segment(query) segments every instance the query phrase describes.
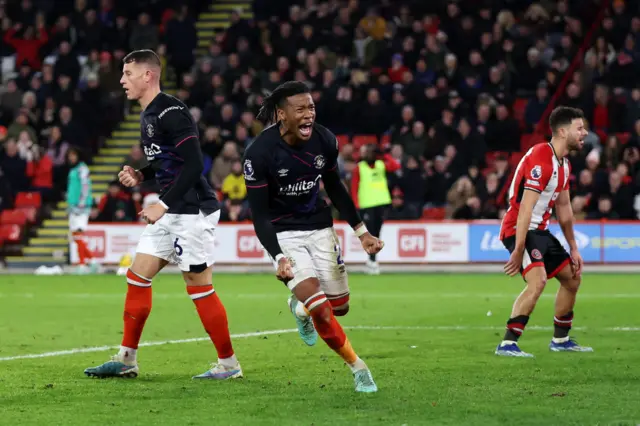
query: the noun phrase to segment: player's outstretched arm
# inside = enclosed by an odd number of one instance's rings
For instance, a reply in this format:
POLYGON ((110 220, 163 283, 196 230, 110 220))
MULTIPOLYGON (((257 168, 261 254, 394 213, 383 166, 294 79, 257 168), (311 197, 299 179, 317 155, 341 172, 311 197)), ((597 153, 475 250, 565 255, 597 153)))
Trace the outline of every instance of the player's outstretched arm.
POLYGON ((516 275, 520 270, 521 265, 524 252, 527 233, 530 225, 533 209, 540 197, 540 191, 525 188, 520 205, 516 227, 516 241, 514 250, 509 260, 504 269, 506 274, 512 276, 516 275))

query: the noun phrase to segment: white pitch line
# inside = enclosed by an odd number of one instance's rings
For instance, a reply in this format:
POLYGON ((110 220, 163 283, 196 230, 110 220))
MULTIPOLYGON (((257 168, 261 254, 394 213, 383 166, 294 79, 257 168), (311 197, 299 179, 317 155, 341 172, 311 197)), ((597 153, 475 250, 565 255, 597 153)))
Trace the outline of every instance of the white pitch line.
MULTIPOLYGON (((0 358, 0 362, 24 359, 28 359, 52 357, 84 353, 101 352, 120 348, 119 344, 118 346, 101 346, 82 348, 77 348, 59 351, 55 351, 36 354, 29 354, 14 356, 0 358)), ((194 338, 171 340, 144 342, 140 343, 139 347, 159 346, 163 345, 174 344, 190 343, 209 340, 209 337, 194 338)), ((263 336, 267 335, 291 333, 297 332, 297 329, 282 329, 280 330, 269 330, 257 332, 234 334, 230 336, 234 339, 263 336)))
MULTIPOLYGON (((403 330, 408 331, 412 330, 429 331, 502 331, 505 327, 489 326, 462 326, 346 326, 345 329, 354 330, 403 330)), ((53 357, 84 353, 101 352, 111 350, 119 349, 120 346, 95 346, 97 347, 79 348, 35 354, 29 354, 5 357, 0 357, 0 362, 10 361, 24 359, 31 359, 53 357)), ((144 342, 140 343, 139 347, 161 346, 164 345, 190 343, 209 340, 209 337, 194 338, 158 341, 144 342)), ((297 332, 297 329, 280 329, 278 330, 268 330, 256 332, 234 334, 230 335, 232 339, 255 337, 278 334, 285 334, 297 332)), ((640 327, 607 327, 603 328, 573 327, 574 330, 582 330, 624 332, 640 332, 640 327)), ((529 326, 526 330, 549 331, 553 330, 553 327, 547 326, 529 326)))

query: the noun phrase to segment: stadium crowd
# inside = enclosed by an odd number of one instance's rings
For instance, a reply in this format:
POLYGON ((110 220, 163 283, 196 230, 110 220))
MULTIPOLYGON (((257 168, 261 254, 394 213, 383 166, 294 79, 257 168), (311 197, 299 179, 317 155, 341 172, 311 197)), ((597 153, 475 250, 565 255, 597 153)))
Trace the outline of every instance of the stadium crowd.
MULTIPOLYGON (((348 187, 365 144, 376 143, 378 154, 394 157, 402 166, 388 176, 392 200, 388 213, 390 219, 447 218, 461 219, 500 218, 506 209, 509 180, 532 132, 547 130, 543 122, 555 92, 561 90, 557 103, 584 109, 590 130, 585 150, 571 154, 573 208, 578 219, 638 219, 640 201, 634 203, 640 189, 640 18, 638 0, 613 0, 600 23, 598 0, 514 1, 433 0, 429 1, 359 0, 253 1, 255 19, 249 21, 233 10, 229 27, 215 36, 204 55, 194 58, 195 41, 184 35, 193 22, 175 2, 136 2, 134 10, 107 0, 92 5, 90 1, 56 2, 56 10, 37 10, 30 0, 23 0, 15 10, 0 6, 3 34, 0 54, 13 58, 14 69, 3 66, 0 120, 4 150, 0 155, 0 209, 9 207, 16 191, 39 190, 51 200, 58 199, 66 181, 65 151, 72 145, 94 154, 123 113, 124 101, 119 82, 119 61, 129 49, 152 48, 167 56, 178 80, 177 97, 184 101, 199 124, 206 174, 224 201, 222 221, 250 220, 240 158, 245 147, 265 126, 255 118, 263 97, 281 83, 293 79, 308 82, 317 106, 318 121, 340 136, 340 173, 348 187), (580 51, 594 21, 599 25, 585 52, 580 51), (584 54, 577 70, 571 64, 584 54), (171 30, 181 37, 167 36, 171 30)), ((103 221, 131 221, 154 188, 132 193, 114 183, 96 206, 92 219, 103 221)), ((146 163, 141 149, 134 146, 125 163, 137 168, 146 163)), ((204 2, 193 2, 188 10, 194 15, 204 2)))

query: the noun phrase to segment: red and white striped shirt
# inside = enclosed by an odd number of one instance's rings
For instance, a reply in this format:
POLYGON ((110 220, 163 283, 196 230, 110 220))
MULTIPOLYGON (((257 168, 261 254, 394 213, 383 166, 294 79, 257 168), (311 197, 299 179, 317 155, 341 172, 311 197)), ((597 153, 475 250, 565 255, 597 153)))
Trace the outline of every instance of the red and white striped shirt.
POLYGON ((515 235, 520 203, 525 189, 532 190, 541 194, 533 209, 529 230, 546 230, 557 198, 561 191, 569 188, 570 166, 567 158, 558 159, 553 147, 550 143, 542 143, 534 146, 526 153, 517 166, 509 191, 509 208, 503 219, 500 234, 501 239, 515 235))

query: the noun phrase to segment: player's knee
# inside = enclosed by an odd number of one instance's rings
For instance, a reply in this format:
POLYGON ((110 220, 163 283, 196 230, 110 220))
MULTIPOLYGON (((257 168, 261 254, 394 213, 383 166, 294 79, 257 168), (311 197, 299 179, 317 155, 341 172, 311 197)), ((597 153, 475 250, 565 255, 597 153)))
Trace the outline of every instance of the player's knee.
POLYGON ((560 283, 564 288, 570 292, 575 293, 577 293, 581 284, 581 279, 580 277, 574 278, 572 276, 572 278, 561 280, 560 283))
POLYGON ((332 307, 333 312, 335 316, 344 316, 348 313, 349 309, 349 294, 335 298, 331 298, 329 295, 329 300, 332 307))
POLYGON ((338 306, 334 306, 332 307, 333 311, 334 316, 346 316, 349 311, 349 307, 350 308, 348 303, 338 306))
POLYGON ((198 286, 207 285, 211 284, 212 279, 211 274, 211 267, 207 267, 206 263, 201 265, 190 265, 189 271, 183 271, 183 278, 187 286, 198 286))
POLYGON ((540 278, 535 279, 528 282, 528 286, 529 290, 536 299, 540 297, 546 287, 547 279, 545 278, 540 277, 540 278))
POLYGON ((308 299, 304 304, 314 321, 327 323, 330 322, 332 315, 332 308, 331 304, 323 292, 308 299))

